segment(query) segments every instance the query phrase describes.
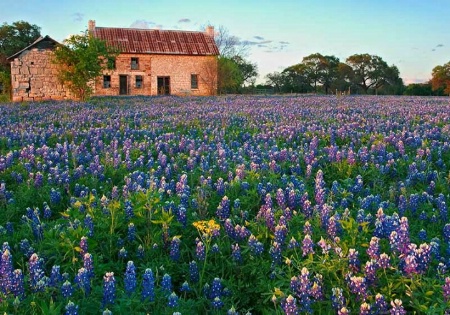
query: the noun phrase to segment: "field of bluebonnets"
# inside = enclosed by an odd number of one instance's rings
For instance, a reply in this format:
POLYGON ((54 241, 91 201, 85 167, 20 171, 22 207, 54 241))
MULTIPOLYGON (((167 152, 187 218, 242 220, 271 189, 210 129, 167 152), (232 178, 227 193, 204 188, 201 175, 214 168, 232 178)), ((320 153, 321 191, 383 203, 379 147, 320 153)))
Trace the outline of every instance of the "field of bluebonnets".
POLYGON ((450 102, 447 98, 387 97, 308 97, 139 98, 98 98, 89 103, 57 102, 0 105, 0 311, 10 314, 304 314, 443 314, 450 309, 450 227, 448 214, 450 170, 450 102))

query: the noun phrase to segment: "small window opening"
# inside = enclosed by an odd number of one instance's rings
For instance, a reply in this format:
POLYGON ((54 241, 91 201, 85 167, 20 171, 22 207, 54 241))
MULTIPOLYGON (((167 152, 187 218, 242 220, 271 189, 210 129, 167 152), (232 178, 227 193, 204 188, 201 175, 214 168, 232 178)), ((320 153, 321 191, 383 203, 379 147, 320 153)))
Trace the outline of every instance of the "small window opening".
POLYGON ((139 69, 139 58, 133 57, 131 59, 131 69, 134 70, 135 70, 139 69))
POLYGON ((103 78, 103 88, 110 88, 111 86, 111 76, 109 75, 104 75, 103 78))
POLYGON ((198 89, 198 75, 196 74, 191 74, 191 89, 198 89))
POLYGON ((135 79, 136 79, 135 83, 135 87, 138 88, 142 88, 143 84, 143 76, 141 75, 136 75, 135 79))

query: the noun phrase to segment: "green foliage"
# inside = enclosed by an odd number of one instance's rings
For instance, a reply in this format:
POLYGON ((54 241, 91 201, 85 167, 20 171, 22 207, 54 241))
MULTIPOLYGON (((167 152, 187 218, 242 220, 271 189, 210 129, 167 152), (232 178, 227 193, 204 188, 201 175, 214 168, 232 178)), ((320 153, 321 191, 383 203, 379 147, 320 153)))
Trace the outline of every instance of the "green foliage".
POLYGON ((443 90, 444 93, 450 95, 450 62, 445 63, 447 64, 436 66, 432 71, 432 77, 431 82, 433 91, 443 90))
POLYGON ((82 100, 86 100, 92 94, 94 81, 111 65, 110 60, 115 58, 117 51, 111 47, 107 46, 106 42, 98 39, 86 32, 79 35, 73 35, 64 41, 64 45, 58 47, 55 51, 55 57, 54 62, 59 65, 59 77, 60 81, 67 85, 74 95, 82 100))
POLYGON ((218 90, 219 94, 228 93, 237 93, 241 85, 243 84, 244 80, 243 76, 238 64, 234 60, 230 58, 224 57, 218 57, 218 90))
POLYGON ((413 83, 406 86, 404 93, 404 95, 417 96, 428 96, 437 95, 435 96, 443 95, 443 89, 439 89, 435 91, 433 91, 432 86, 430 83, 413 83))
POLYGON ((37 39, 41 36, 40 31, 40 27, 36 25, 23 21, 16 21, 10 25, 6 23, 0 26, 0 71, 5 71, 9 72, 10 68, 9 63, 6 58, 14 54, 31 44, 37 39))

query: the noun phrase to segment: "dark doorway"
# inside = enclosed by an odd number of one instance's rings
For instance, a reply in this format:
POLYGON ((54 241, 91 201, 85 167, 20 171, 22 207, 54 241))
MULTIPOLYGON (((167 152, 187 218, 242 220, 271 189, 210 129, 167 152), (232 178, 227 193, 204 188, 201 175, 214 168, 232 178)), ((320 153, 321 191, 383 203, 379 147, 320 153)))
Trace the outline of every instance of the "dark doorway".
POLYGON ((158 95, 170 95, 170 77, 166 76, 168 77, 157 77, 157 81, 158 95))
POLYGON ((120 75, 119 78, 119 94, 122 95, 127 95, 128 93, 128 83, 127 76, 125 75, 120 75))

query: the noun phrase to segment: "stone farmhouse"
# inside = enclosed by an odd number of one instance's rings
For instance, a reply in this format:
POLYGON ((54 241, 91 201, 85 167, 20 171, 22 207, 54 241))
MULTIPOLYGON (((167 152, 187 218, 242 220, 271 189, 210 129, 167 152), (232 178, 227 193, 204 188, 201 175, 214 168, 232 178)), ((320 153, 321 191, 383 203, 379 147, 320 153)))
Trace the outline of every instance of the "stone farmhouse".
MULTIPOLYGON (((105 70, 102 76, 93 82, 94 86, 93 95, 184 95, 203 96, 217 94, 217 58, 219 52, 214 40, 214 28, 210 26, 203 32, 145 29, 96 27, 95 21, 90 20, 88 27, 90 35, 105 41, 110 45, 118 49, 120 53, 113 62, 112 70, 105 70)), ((48 36, 40 38, 29 46, 8 58, 11 62, 12 100, 19 101, 72 98, 70 93, 65 86, 58 81, 57 74, 57 65, 52 62, 53 50, 60 44, 48 36)))

